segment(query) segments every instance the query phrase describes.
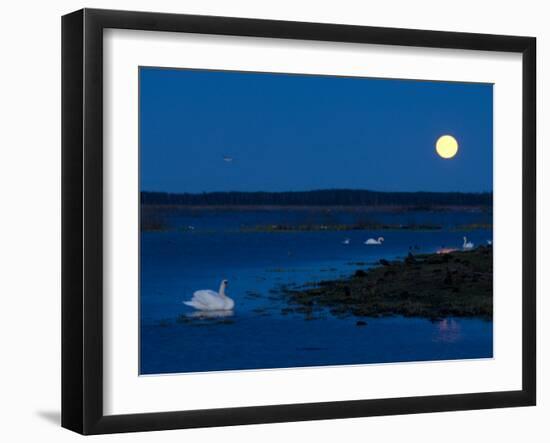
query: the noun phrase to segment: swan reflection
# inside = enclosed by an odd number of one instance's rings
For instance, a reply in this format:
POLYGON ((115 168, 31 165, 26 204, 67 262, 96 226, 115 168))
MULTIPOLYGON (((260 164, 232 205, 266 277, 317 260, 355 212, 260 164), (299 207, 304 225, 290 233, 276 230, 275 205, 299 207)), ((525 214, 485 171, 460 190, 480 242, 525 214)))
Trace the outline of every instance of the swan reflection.
POLYGON ((437 327, 434 340, 440 342, 444 342, 451 343, 459 341, 461 338, 462 333, 460 324, 456 320, 452 319, 444 319, 437 323, 437 327))
POLYGON ((231 317, 235 314, 233 310, 213 310, 211 311, 195 311, 186 315, 187 318, 204 319, 211 319, 231 317))

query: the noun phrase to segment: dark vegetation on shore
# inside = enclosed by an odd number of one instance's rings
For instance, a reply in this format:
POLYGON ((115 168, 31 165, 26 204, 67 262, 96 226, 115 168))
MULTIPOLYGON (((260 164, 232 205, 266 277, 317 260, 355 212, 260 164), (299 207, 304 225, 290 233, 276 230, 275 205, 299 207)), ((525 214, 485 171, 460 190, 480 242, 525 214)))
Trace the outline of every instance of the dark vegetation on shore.
MULTIPOLYGON (((374 222, 361 222, 350 224, 301 224, 297 225, 289 224, 274 224, 266 225, 244 226, 239 230, 242 232, 299 232, 322 231, 361 231, 365 230, 370 231, 438 231, 444 228, 441 224, 413 223, 400 224, 382 223, 374 222)), ((475 223, 473 224, 466 224, 454 226, 449 230, 457 232, 468 231, 482 229, 489 230, 493 228, 492 224, 487 224, 475 223)))
POLYGON ((493 193, 427 192, 384 192, 365 190, 329 189, 299 192, 229 192, 187 193, 141 192, 141 205, 208 206, 260 206, 264 205, 283 206, 411 206, 420 209, 428 210, 435 206, 492 206, 493 193))
POLYGON ((307 284, 299 288, 287 287, 283 288, 283 292, 289 303, 289 307, 283 309, 283 313, 296 312, 305 314, 309 318, 314 318, 315 313, 328 310, 333 314, 339 316, 377 317, 399 315, 409 317, 422 317, 434 320, 452 316, 457 317, 477 317, 491 320, 493 312, 493 259, 492 248, 483 246, 471 251, 459 251, 447 254, 424 254, 415 256, 411 254, 403 260, 395 261, 380 260, 380 265, 366 270, 358 269, 352 277, 307 284))
POLYGON ((153 213, 150 211, 142 211, 140 219, 140 230, 144 232, 167 232, 173 230, 163 217, 161 215, 153 213))
MULTIPOLYGON (((398 224, 381 223, 374 221, 371 222, 367 221, 350 224, 275 224, 255 225, 251 226, 245 225, 241 226, 237 231, 245 233, 270 233, 309 232, 324 231, 328 232, 335 231, 438 231, 443 229, 443 226, 438 224, 420 224, 416 223, 398 224)), ((141 217, 141 231, 146 232, 189 232, 195 231, 195 227, 191 227, 186 225, 177 226, 173 226, 166 222, 165 218, 159 214, 144 212, 141 217)), ((451 230, 460 232, 481 229, 492 229, 492 224, 476 224, 455 225, 451 230)))
POLYGON ((298 232, 321 231, 342 231, 365 230, 388 231, 402 230, 425 231, 430 231, 443 229, 441 225, 433 224, 418 224, 414 223, 406 224, 392 224, 372 222, 362 222, 351 224, 301 224, 297 225, 287 224, 276 224, 266 225, 246 226, 241 228, 241 232, 298 232))

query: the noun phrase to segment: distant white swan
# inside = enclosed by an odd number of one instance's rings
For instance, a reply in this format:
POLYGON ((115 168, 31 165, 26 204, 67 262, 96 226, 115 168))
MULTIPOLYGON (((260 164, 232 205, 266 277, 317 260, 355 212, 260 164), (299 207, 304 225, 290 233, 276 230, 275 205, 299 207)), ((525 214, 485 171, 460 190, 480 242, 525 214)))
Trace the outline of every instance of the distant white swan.
POLYGON ((232 299, 225 295, 225 289, 228 284, 227 280, 222 280, 218 293, 212 290, 201 290, 195 291, 191 300, 189 301, 184 301, 183 303, 196 309, 202 311, 219 311, 232 310, 234 307, 234 302, 232 299))
POLYGON ((377 238, 379 239, 370 238, 367 240, 366 240, 364 244, 369 245, 381 245, 384 240, 384 238, 382 237, 377 238))
POLYGON ((474 244, 472 242, 468 242, 467 237, 464 236, 463 239, 463 244, 462 246, 464 250, 474 249, 474 244))
POLYGON ((492 240, 487 240, 487 244, 490 246, 492 246, 492 240))
POLYGON ((342 244, 347 245, 351 244, 350 243, 350 239, 348 238, 344 239, 342 242, 342 244))

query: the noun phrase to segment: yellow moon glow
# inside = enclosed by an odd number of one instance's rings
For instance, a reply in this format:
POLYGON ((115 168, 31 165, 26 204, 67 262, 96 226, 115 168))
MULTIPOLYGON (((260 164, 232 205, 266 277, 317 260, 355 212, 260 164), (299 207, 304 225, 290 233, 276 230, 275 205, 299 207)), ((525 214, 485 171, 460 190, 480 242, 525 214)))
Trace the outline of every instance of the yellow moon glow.
POLYGON ((437 140, 436 145, 436 150, 439 156, 443 158, 448 159, 453 158, 456 154, 458 150, 458 142, 453 136, 449 135, 443 135, 437 140))

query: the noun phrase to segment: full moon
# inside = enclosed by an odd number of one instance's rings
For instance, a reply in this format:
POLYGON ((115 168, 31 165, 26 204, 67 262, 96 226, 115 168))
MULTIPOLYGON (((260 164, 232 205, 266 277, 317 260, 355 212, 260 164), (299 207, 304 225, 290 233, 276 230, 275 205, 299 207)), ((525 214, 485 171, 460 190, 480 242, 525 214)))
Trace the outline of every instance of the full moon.
POLYGON ((439 156, 445 159, 449 159, 454 157, 458 150, 458 142, 453 136, 449 135, 443 135, 437 140, 436 145, 436 150, 439 156))

